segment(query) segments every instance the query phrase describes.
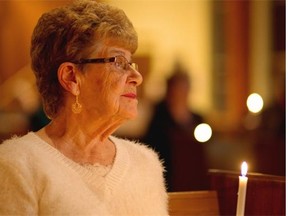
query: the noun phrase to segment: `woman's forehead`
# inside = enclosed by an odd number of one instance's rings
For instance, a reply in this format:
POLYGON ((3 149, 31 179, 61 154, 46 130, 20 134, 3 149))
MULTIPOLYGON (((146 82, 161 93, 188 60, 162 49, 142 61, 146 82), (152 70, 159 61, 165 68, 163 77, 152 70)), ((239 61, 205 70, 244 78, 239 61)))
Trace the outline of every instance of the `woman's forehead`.
POLYGON ((129 42, 123 39, 113 38, 107 38, 107 40, 106 38, 104 42, 103 40, 103 45, 107 47, 110 50, 114 51, 116 49, 121 50, 128 53, 129 52, 130 54, 134 52, 133 48, 129 42))
POLYGON ((98 51, 95 51, 95 55, 97 53, 98 55, 105 56, 113 56, 122 55, 126 57, 127 58, 131 58, 131 53, 127 48, 122 46, 121 44, 115 43, 106 43, 98 47, 98 51))
POLYGON ((108 52, 108 54, 117 55, 121 55, 126 57, 128 57, 126 56, 131 57, 131 55, 130 51, 127 50, 123 48, 117 47, 111 47, 108 52))

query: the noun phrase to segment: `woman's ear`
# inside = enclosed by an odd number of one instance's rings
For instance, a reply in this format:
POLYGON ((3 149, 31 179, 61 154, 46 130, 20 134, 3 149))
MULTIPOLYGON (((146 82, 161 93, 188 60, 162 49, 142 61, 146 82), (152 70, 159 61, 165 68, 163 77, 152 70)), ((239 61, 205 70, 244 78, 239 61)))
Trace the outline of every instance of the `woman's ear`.
POLYGON ((69 62, 65 62, 61 64, 58 69, 58 78, 59 82, 64 89, 70 92, 74 95, 78 94, 80 86, 79 86, 80 84, 78 75, 77 71, 78 71, 76 66, 75 65, 75 64, 69 62))

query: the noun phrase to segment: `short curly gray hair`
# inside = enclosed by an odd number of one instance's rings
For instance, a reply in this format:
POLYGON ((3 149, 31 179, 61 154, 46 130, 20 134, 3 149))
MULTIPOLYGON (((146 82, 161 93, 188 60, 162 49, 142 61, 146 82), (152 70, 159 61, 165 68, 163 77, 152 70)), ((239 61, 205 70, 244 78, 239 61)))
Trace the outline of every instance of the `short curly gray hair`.
POLYGON ((70 61, 71 62, 79 60, 81 58, 88 58, 95 43, 103 41, 103 39, 112 39, 125 48, 133 53, 137 50, 138 39, 137 34, 132 24, 123 11, 113 6, 91 0, 78 0, 70 5, 55 9, 42 15, 39 20, 33 32, 31 42, 31 48, 30 52, 32 63, 32 68, 35 74, 38 88, 42 99, 45 112, 50 119, 57 115, 59 108, 63 105, 64 99, 63 89, 58 81, 57 74, 58 67, 64 62, 70 61))

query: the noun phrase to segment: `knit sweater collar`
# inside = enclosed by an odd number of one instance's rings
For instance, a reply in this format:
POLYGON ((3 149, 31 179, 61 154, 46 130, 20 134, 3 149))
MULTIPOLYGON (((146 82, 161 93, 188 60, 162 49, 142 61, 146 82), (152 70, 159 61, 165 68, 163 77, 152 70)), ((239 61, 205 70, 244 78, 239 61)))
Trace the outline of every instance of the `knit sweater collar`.
POLYGON ((113 136, 108 137, 115 145, 116 150, 116 154, 114 162, 110 171, 100 182, 99 180, 99 176, 95 175, 83 166, 79 164, 68 158, 56 149, 43 140, 33 132, 31 132, 26 136, 29 136, 37 143, 44 149, 44 151, 48 153, 54 160, 63 162, 67 167, 73 170, 79 174, 79 175, 85 182, 94 187, 100 187, 104 182, 108 193, 111 194, 115 189, 121 182, 123 178, 126 174, 129 166, 130 166, 130 158, 127 150, 124 141, 113 136))

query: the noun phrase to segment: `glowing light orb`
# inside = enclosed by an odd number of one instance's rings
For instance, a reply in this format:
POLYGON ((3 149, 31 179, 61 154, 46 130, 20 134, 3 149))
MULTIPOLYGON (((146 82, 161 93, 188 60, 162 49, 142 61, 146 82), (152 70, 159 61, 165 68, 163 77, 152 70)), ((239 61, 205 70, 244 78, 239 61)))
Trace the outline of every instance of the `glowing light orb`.
POLYGON ((202 142, 206 142, 210 139, 212 135, 212 131, 211 127, 207 124, 205 123, 201 123, 203 124, 200 124, 196 127, 194 131, 194 135, 197 141, 202 142))
POLYGON ((247 101, 246 103, 249 111, 253 113, 257 113, 261 111, 263 107, 264 103, 262 97, 260 95, 256 93, 252 93, 252 94, 248 96, 247 101))

